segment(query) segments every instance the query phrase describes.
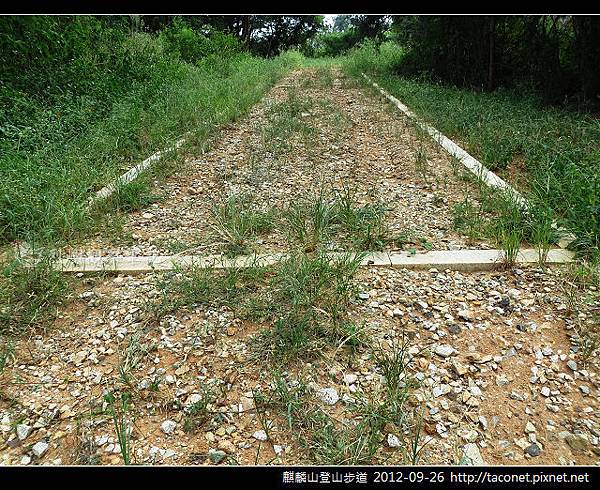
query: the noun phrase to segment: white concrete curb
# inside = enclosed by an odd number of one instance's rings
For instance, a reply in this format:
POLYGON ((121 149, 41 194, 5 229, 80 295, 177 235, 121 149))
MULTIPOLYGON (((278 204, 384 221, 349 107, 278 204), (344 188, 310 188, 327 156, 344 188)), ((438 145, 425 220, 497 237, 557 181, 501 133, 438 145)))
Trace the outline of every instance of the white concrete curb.
MULTIPOLYGON (((95 257, 69 257, 56 260, 55 267, 62 272, 144 272, 172 270, 178 268, 214 268, 218 269, 273 265, 285 259, 289 255, 282 253, 257 256, 243 256, 232 259, 228 259, 221 255, 201 256, 129 256, 95 257)), ((413 254, 406 252, 378 252, 366 254, 360 266, 393 267, 419 270, 433 268, 448 269, 468 272, 494 269, 503 263, 505 255, 502 250, 456 250, 452 251, 432 251, 424 253, 413 254)), ((574 253, 561 249, 550 249, 546 259, 546 265, 567 263, 574 260, 574 253)), ((538 249, 522 249, 518 255, 515 263, 519 265, 537 264, 539 260, 538 249)), ((332 258, 340 258, 349 254, 331 253, 327 255, 332 258)))
POLYGON ((184 144, 189 133, 186 133, 183 138, 179 139, 174 145, 163 150, 158 151, 120 176, 113 182, 98 191, 88 199, 88 208, 92 206, 98 201, 110 197, 118 188, 131 182, 137 178, 141 173, 147 169, 154 163, 160 160, 165 153, 179 149, 184 144))
POLYGON ((505 190, 511 194, 518 201, 520 205, 526 208, 529 205, 525 198, 515 189, 509 184, 488 169, 476 159, 463 149, 435 128, 421 121, 416 114, 396 98, 387 92, 375 82, 370 79, 366 74, 362 74, 376 89, 422 129, 426 132, 451 155, 455 157, 469 170, 489 186, 505 190))

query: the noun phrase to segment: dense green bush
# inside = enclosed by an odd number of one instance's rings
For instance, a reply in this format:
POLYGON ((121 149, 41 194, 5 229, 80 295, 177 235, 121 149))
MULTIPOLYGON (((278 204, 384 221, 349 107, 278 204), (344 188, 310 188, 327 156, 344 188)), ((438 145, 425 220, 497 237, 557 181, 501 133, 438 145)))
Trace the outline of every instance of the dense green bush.
POLYGON ((317 57, 333 57, 343 55, 357 43, 357 39, 356 32, 351 29, 341 32, 323 32, 307 42, 304 48, 306 56, 317 57))
POLYGON ((175 18, 172 24, 160 33, 161 38, 164 39, 167 49, 177 57, 187 62, 196 64, 209 57, 229 58, 242 52, 242 46, 238 39, 232 35, 221 32, 217 30, 211 29, 205 34, 191 28, 184 22, 178 18, 175 18))

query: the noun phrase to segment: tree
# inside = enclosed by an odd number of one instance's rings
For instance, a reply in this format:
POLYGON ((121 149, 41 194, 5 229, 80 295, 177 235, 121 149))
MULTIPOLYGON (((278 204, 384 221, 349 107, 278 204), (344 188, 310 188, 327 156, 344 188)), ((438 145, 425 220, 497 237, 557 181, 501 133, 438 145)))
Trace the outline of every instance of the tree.
POLYGON ((252 16, 251 20, 252 28, 252 32, 250 36, 250 48, 252 52, 265 56, 274 56, 287 49, 300 46, 323 29, 323 23, 324 17, 315 15, 304 15, 300 16, 252 16))
POLYGON ((390 16, 364 15, 352 15, 350 18, 350 22, 356 31, 358 42, 359 42, 365 39, 371 39, 378 43, 384 40, 384 33, 387 29, 391 20, 390 16))
POLYGON ((352 15, 336 15, 333 20, 333 32, 343 32, 348 30, 352 26, 351 21, 352 15))

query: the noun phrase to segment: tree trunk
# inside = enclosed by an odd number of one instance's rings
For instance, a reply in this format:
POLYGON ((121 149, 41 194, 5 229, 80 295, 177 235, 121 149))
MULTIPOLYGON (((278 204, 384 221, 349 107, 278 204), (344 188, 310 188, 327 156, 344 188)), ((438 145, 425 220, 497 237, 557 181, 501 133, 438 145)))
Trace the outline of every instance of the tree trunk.
POLYGON ((249 49, 250 39, 251 34, 250 21, 250 17, 251 16, 247 15, 243 17, 242 26, 242 36, 243 42, 245 45, 247 49, 249 49))

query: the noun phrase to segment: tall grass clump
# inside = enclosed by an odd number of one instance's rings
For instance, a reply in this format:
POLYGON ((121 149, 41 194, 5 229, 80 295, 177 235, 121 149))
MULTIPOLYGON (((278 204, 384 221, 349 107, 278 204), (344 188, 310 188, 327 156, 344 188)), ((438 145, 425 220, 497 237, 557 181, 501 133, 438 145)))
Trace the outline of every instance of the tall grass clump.
POLYGON ((68 290, 68 284, 66 278, 58 271, 52 268, 52 261, 48 258, 41 258, 34 264, 29 264, 16 260, 12 262, 0 265, 0 335, 12 336, 26 333, 32 327, 47 327, 56 316, 58 307, 65 303, 68 290))

